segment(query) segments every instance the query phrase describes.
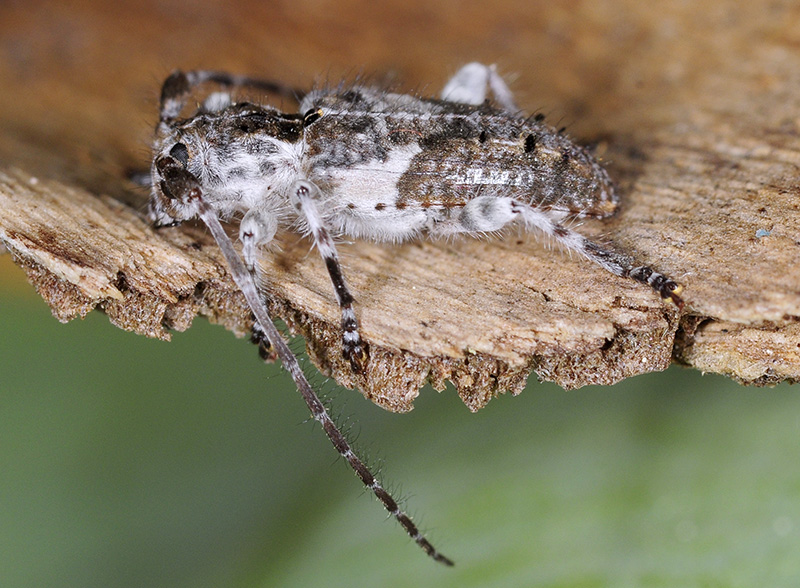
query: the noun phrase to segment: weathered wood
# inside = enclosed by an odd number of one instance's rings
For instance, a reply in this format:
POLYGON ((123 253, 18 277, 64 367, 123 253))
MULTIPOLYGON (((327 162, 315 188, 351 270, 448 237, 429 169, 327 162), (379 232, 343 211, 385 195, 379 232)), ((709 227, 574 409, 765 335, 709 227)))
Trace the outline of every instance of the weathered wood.
POLYGON ((450 379, 469 408, 476 410, 501 391, 520 392, 531 370, 566 387, 613 382, 635 374, 664 369, 672 359, 756 385, 800 380, 800 181, 800 55, 797 51, 798 10, 775 3, 721 3, 713 9, 667 2, 656 11, 634 2, 609 0, 576 10, 559 1, 536 7, 514 3, 453 7, 426 4, 424 19, 404 3, 384 3, 380 12, 357 15, 357 5, 327 14, 321 28, 300 3, 268 15, 259 3, 244 3, 183 30, 182 14, 154 14, 145 4, 120 6, 89 2, 76 7, 0 8, 0 211, 0 238, 62 321, 101 308, 117 326, 150 336, 168 338, 170 329, 186 329, 198 313, 245 334, 250 318, 209 238, 199 226, 152 230, 139 213, 147 195, 125 180, 126 169, 147 167, 147 148, 160 78, 172 67, 210 67, 271 76, 302 87, 319 71, 333 79, 357 66, 366 71, 401 72, 408 85, 434 93, 461 62, 478 59, 521 74, 512 84, 523 107, 563 118, 577 137, 596 144, 624 195, 623 209, 610 223, 585 222, 582 231, 611 241, 684 284, 687 304, 683 317, 646 288, 539 244, 532 235, 508 234, 502 239, 421 242, 392 247, 361 242, 342 244, 341 253, 373 357, 366 377, 355 378, 339 355, 338 312, 324 267, 304 239, 285 233, 264 257, 263 269, 270 310, 306 338, 313 361, 325 371, 391 410, 409 410, 423 382, 440 389, 450 379), (344 44, 341 31, 352 23, 384 36, 358 36, 344 44), (419 22, 437 22, 435 35, 420 29, 419 22))

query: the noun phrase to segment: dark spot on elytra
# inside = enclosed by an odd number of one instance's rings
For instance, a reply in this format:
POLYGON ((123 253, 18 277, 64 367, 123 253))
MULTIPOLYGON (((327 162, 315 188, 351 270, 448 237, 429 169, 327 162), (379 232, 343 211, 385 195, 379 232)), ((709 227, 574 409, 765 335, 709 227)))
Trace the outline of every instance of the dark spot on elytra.
POLYGON ((438 125, 438 129, 430 133, 420 141, 420 146, 424 148, 434 148, 449 141, 459 139, 466 140, 478 138, 481 134, 475 122, 461 117, 443 121, 438 125))
POLYGON ((536 147, 537 142, 537 138, 534 134, 530 134, 525 138, 524 149, 526 153, 531 153, 536 147))
POLYGON ((538 113, 534 115, 534 121, 536 122, 540 122, 544 120, 545 119, 545 115, 541 113, 538 113))
POLYGON ((346 207, 351 210, 356 208, 356 206, 354 203, 350 202, 351 203, 347 203, 346 207))
POLYGON ((371 118, 366 116, 354 118, 350 120, 348 125, 350 130, 355 133, 366 133, 373 130, 374 126, 374 120, 371 118))
POLYGON ((478 139, 480 143, 485 143, 487 139, 487 134, 485 130, 482 130, 479 135, 478 139))
POLYGON ((375 210, 380 211, 385 209, 386 208, 386 204, 382 203, 377 203, 375 206, 375 210))
POLYGON ((407 206, 408 205, 404 202, 397 202, 396 204, 396 208, 399 210, 404 210, 407 206))

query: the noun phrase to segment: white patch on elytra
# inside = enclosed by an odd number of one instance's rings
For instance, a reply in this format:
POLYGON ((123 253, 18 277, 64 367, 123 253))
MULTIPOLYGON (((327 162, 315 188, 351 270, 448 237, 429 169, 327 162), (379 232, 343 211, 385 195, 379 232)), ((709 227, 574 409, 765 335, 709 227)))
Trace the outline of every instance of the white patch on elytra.
POLYGON ((328 200, 335 203, 330 218, 334 231, 358 238, 380 241, 403 241, 416 234, 425 227, 428 215, 423 209, 416 207, 400 210, 395 206, 401 195, 398 189, 398 180, 408 169, 414 156, 421 152, 420 146, 414 142, 391 149, 385 162, 374 160, 347 168, 329 170, 323 175, 330 186, 328 200))

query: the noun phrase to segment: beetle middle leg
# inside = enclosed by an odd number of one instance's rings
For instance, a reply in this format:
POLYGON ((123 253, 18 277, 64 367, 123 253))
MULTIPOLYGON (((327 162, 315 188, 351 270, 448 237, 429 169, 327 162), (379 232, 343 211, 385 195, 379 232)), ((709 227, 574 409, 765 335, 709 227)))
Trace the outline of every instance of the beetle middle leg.
POLYGON ((240 223, 239 230, 239 237, 242 244, 242 254, 247 268, 252 274, 255 270, 259 248, 272 241, 277 231, 279 222, 271 203, 266 204, 252 208, 245 214, 240 223))

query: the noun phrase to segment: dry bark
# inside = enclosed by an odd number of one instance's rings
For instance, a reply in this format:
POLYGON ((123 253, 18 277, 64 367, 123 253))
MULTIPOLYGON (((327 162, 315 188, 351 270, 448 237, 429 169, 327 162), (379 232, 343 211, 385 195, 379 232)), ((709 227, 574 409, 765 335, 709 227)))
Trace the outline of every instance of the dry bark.
POLYGON ((581 231, 609 240, 684 284, 687 305, 682 316, 645 287, 548 248, 530 235, 510 234, 501 239, 409 243, 398 247, 359 242, 341 245, 341 254, 372 354, 367 376, 355 378, 339 354, 339 316, 325 269, 305 240, 286 233, 264 258, 265 291, 272 313, 306 338, 311 357, 320 368, 390 410, 407 411, 426 380, 439 389, 450 379, 469 408, 475 411, 500 391, 520 392, 530 372, 566 387, 615 382, 632 375, 666 368, 672 359, 751 384, 800 380, 800 202, 797 165, 800 160, 800 14, 787 3, 720 3, 713 9, 667 2, 654 9, 637 2, 608 1, 572 9, 572 3, 552 2, 538 7, 515 3, 410 5, 390 1, 373 13, 348 4, 319 24, 311 7, 273 5, 268 15, 260 3, 240 3, 230 9, 206 2, 205 18, 186 24, 180 13, 155 15, 148 2, 121 6, 89 1, 65 8, 54 2, 2 7, 0 22, 0 239, 62 321, 101 308, 117 326, 153 337, 168 338, 170 329, 184 330, 199 313, 243 335, 249 329, 249 315, 208 235, 197 225, 153 231, 139 212, 147 195, 126 181, 126 169, 147 167, 147 144, 159 80, 172 67, 208 67, 268 75, 302 87, 320 70, 333 78, 357 65, 367 71, 402 72, 406 87, 425 87, 433 94, 463 60, 499 61, 502 71, 522 72, 512 83, 522 105, 569 121, 572 135, 596 144, 624 196, 622 211, 608 223, 586 222, 581 231), (340 41, 350 26, 359 41, 353 47, 340 41), (424 39, 425 55, 414 54, 424 39), (383 31, 379 38, 362 31, 383 31))

